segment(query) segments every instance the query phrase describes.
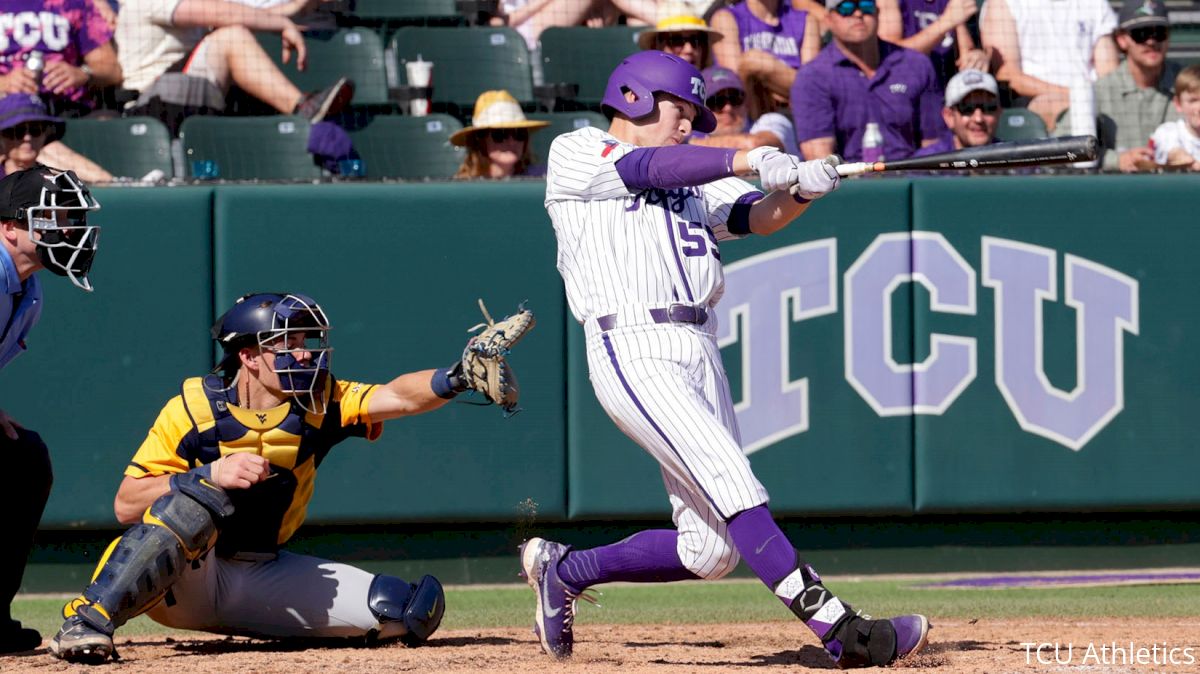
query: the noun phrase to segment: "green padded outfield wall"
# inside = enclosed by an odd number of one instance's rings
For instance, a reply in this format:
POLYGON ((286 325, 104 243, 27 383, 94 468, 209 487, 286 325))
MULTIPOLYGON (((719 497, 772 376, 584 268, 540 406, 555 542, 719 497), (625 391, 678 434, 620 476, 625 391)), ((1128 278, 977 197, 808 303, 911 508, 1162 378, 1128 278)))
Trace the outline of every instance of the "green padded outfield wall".
POLYGON ((42 522, 43 527, 117 527, 112 505, 124 469, 168 398, 178 393, 182 376, 211 368, 211 349, 203 339, 212 323, 211 188, 184 187, 168 189, 98 189, 94 192, 103 207, 89 219, 103 227, 91 277, 95 291, 87 294, 62 278, 40 271, 46 302, 40 322, 27 338, 29 350, 0 372, 4 395, 1 406, 23 425, 40 432, 50 449, 56 479, 42 522))
MULTIPOLYGON (((860 179, 813 206, 807 218, 775 236, 724 244, 729 289, 720 309, 724 354, 752 463, 780 513, 793 515, 1197 508, 1200 504, 1196 417, 1200 315, 1190 257, 1196 244, 1193 176, 1095 177, 860 179)), ((656 465, 614 428, 595 402, 584 368, 581 330, 567 314, 540 182, 501 184, 371 184, 100 189, 102 234, 93 295, 46 274, 47 306, 26 353, 3 371, 4 409, 46 437, 55 459, 56 484, 43 524, 51 528, 115 526, 110 506, 123 466, 183 377, 207 371, 213 360, 207 331, 214 314, 247 290, 294 288, 317 296, 334 320, 334 371, 341 377, 371 381, 452 362, 479 316, 475 301, 481 295, 497 315, 528 299, 540 323, 516 353, 526 410, 506 421, 496 409, 456 403, 428 416, 390 422, 380 442, 347 441, 323 464, 310 522, 512 521, 536 515, 544 520, 663 517, 668 509, 656 465)))

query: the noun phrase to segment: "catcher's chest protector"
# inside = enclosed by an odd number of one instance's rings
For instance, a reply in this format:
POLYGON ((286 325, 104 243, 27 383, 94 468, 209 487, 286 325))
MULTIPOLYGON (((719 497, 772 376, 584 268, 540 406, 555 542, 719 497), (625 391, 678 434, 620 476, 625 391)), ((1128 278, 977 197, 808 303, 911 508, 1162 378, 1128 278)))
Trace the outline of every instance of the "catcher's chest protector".
MULTIPOLYGON (((218 554, 238 552, 272 552, 287 541, 304 520, 318 466, 336 440, 320 432, 326 415, 309 413, 293 401, 269 410, 249 410, 237 408, 218 376, 187 379, 182 386, 182 399, 194 429, 180 446, 181 455, 194 467, 210 463, 221 457, 240 452, 250 452, 268 458, 272 476, 248 489, 227 492, 235 507, 235 513, 222 528, 217 544, 218 554)), ((325 384, 330 391, 334 383, 331 376, 325 384)))

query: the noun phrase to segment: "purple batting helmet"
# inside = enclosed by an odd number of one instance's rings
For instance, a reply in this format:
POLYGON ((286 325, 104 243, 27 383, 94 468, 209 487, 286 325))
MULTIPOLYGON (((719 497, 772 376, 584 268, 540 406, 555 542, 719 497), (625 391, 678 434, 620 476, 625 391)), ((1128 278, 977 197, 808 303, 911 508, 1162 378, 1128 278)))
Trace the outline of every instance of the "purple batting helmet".
POLYGON ((717 128, 714 115, 705 105, 705 83, 700 71, 690 64, 675 56, 661 51, 645 50, 634 54, 624 59, 613 72, 609 79, 601 105, 603 110, 611 117, 615 112, 620 112, 635 120, 651 115, 655 108, 653 93, 660 92, 672 95, 693 104, 697 111, 697 116, 693 123, 693 129, 708 134, 717 128), (631 91, 638 97, 631 103, 625 99, 624 91, 631 91))

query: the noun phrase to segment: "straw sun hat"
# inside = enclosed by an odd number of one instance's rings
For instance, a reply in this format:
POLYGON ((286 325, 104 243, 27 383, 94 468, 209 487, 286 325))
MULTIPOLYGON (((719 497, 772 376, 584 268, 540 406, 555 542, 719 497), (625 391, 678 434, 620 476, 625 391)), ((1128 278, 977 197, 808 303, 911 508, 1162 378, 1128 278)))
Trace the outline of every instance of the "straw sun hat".
POLYGON ((502 90, 484 91, 476 100, 471 125, 454 133, 449 141, 456 146, 465 146, 469 135, 478 131, 494 129, 525 129, 534 130, 548 126, 550 122, 527 120, 519 104, 507 91, 502 90))
POLYGON ((688 14, 680 14, 665 17, 657 22, 654 28, 643 31, 638 36, 638 44, 641 49, 645 50, 654 48, 656 36, 660 34, 666 34, 678 32, 703 32, 708 33, 710 43, 720 39, 722 34, 707 25, 701 18, 688 14))

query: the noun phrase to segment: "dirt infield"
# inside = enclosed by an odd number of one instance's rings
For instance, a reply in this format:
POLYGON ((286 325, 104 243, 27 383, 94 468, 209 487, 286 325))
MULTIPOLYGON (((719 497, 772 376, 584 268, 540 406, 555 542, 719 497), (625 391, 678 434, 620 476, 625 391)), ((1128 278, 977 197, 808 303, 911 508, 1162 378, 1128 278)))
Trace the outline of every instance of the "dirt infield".
MULTIPOLYGON (((117 641, 123 661, 100 668, 67 665, 51 658, 44 649, 32 655, 0 657, 1 672, 231 672, 258 673, 419 671, 478 672, 686 672, 834 670, 833 666, 806 628, 794 622, 755 624, 631 626, 586 625, 579 630, 576 657, 568 663, 554 663, 541 654, 530 630, 522 629, 467 630, 439 633, 429 646, 413 650, 397 645, 374 648, 316 648, 241 639, 205 638, 190 639, 142 638, 117 641)), ((953 672, 957 674, 1003 674, 1009 672, 1200 672, 1200 620, 1160 620, 1102 618, 1054 623, 1039 621, 936 621, 928 650, 889 669, 901 671, 953 672), (1037 651, 1023 642, 1058 644, 1057 662, 1053 646, 1042 648, 1040 664, 1037 651)))

